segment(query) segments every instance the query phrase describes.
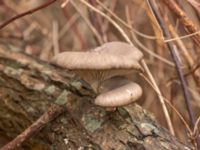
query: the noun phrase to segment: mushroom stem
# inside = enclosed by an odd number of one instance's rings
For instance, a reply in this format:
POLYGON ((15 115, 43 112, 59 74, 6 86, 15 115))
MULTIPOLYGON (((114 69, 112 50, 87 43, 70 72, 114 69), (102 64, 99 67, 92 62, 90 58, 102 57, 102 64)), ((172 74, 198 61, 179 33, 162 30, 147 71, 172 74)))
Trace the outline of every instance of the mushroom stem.
POLYGON ((116 107, 107 107, 106 110, 108 112, 112 112, 116 111, 116 107))

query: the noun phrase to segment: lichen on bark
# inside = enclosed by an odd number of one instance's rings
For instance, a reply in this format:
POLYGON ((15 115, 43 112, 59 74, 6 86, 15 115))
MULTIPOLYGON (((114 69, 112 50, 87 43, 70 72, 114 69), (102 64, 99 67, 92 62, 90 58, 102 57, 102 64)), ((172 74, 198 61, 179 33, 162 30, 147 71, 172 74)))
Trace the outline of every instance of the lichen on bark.
POLYGON ((136 104, 118 108, 116 112, 106 112, 104 108, 97 107, 93 104, 93 100, 96 95, 87 84, 72 73, 61 68, 49 64, 19 52, 14 52, 1 47, 0 50, 0 98, 1 102, 0 109, 0 137, 6 141, 0 144, 2 145, 14 138, 34 122, 53 105, 58 105, 66 108, 65 112, 60 115, 46 125, 40 132, 36 133, 22 145, 19 149, 57 149, 61 150, 72 149, 99 149, 108 150, 112 149, 121 150, 125 149, 150 150, 178 150, 176 149, 185 150, 190 149, 190 147, 183 144, 157 123, 150 113, 146 111, 136 104))

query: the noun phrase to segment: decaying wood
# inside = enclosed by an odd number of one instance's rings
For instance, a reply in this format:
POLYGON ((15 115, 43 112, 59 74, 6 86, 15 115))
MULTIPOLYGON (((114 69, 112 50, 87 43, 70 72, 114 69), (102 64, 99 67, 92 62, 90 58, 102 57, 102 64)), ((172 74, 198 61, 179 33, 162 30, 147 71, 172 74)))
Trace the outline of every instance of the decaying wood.
POLYGON ((39 133, 35 133, 30 139, 26 140, 20 149, 56 149, 61 150, 72 149, 99 149, 108 150, 112 149, 119 150, 125 149, 148 150, 187 150, 191 149, 187 144, 187 146, 180 142, 165 129, 159 125, 149 113, 136 104, 131 105, 121 108, 114 112, 107 112, 102 108, 95 106, 92 102, 95 95, 86 83, 80 80, 72 73, 55 66, 50 65, 46 63, 21 53, 12 51, 5 47, 0 47, 0 98, 1 102, 0 109, 0 139, 5 142, 0 142, 0 146, 14 138, 29 126, 51 107, 52 103, 55 103, 64 107, 66 107, 66 111, 45 126, 39 133))

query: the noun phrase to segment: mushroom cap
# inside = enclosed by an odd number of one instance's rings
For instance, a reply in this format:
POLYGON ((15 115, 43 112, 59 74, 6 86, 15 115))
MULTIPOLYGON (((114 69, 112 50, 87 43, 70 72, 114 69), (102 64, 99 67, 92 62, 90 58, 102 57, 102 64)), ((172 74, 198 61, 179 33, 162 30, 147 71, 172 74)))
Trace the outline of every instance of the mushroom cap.
POLYGON ((120 42, 111 42, 104 44, 101 46, 96 48, 96 49, 84 52, 80 51, 70 51, 61 53, 57 55, 52 59, 52 63, 56 64, 62 67, 73 70, 98 70, 119 69, 142 69, 138 61, 142 59, 143 55, 137 48, 126 43, 120 42))
POLYGON ((129 82, 129 83, 124 85, 120 87, 107 92, 103 93, 96 97, 95 102, 95 104, 104 107, 115 107, 127 105, 135 101, 139 98, 141 97, 142 93, 142 88, 137 84, 133 82, 129 82))
POLYGON ((85 81, 89 83, 96 92, 98 92, 99 85, 105 80, 117 75, 120 76, 126 75, 131 73, 135 70, 142 70, 142 68, 139 63, 143 56, 142 52, 140 52, 137 48, 126 43, 120 42, 111 42, 104 44, 101 46, 89 51, 74 51, 76 52, 70 51, 61 53, 57 55, 53 58, 51 62, 65 68, 73 71, 81 76, 85 81))

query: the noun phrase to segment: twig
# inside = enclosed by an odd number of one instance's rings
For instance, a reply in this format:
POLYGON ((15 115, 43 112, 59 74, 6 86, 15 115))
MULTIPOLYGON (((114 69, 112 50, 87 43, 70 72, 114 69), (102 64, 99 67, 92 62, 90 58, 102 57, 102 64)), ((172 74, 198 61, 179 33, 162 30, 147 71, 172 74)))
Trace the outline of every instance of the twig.
MULTIPOLYGON (((113 12, 105 6, 98 0, 97 1, 97 3, 101 6, 113 17, 128 29, 132 32, 133 31, 137 34, 141 36, 142 34, 144 38, 145 37, 149 39, 155 38, 155 37, 147 35, 145 35, 141 33, 140 33, 130 25, 129 25, 124 21, 120 18, 113 12)), ((161 62, 165 63, 170 66, 173 66, 174 68, 174 63, 159 55, 153 52, 155 51, 151 50, 150 50, 146 47, 139 41, 135 35, 133 37, 134 40, 140 48, 144 50, 145 52, 161 61, 161 62)))
MULTIPOLYGON (((71 27, 72 29, 72 30, 79 41, 81 45, 81 49, 85 49, 86 47, 86 43, 83 36, 82 35, 78 29, 76 24, 75 24, 71 27)), ((72 15, 70 14, 70 10, 69 12, 67 8, 62 8, 62 10, 66 18, 69 20, 73 17, 71 17, 72 15)))
POLYGON ((65 0, 65 1, 61 3, 60 7, 62 8, 66 7, 66 6, 69 2, 69 0, 65 0))
POLYGON ((161 39, 159 37, 151 36, 152 35, 147 35, 138 31, 132 27, 130 26, 132 25, 129 25, 123 20, 119 17, 112 11, 108 8, 101 2, 98 0, 96 0, 99 5, 103 8, 116 19, 123 25, 127 28, 127 29, 132 30, 137 34, 142 37, 152 40, 161 39))
POLYGON ((64 107, 53 104, 54 105, 51 105, 45 113, 37 120, 30 126, 26 129, 13 140, 1 148, 0 149, 1 150, 11 150, 15 149, 20 146, 23 142, 29 138, 34 134, 40 131, 46 124, 54 119, 66 110, 66 107, 64 107))
MULTIPOLYGON (((170 132, 174 135, 175 135, 174 129, 172 123, 171 119, 169 114, 165 103, 164 98, 161 92, 157 86, 153 86, 155 87, 153 88, 156 92, 160 100, 161 105, 166 119, 168 127, 169 127, 170 132)), ((131 21, 129 13, 128 7, 126 7, 126 13, 127 21, 130 25, 131 23, 131 21)), ((153 77, 151 73, 150 75, 147 71, 147 74, 153 85, 156 85, 156 83, 153 79, 153 77)), ((137 39, 134 34, 132 30, 131 31, 132 37, 135 39, 137 39)), ((145 64, 142 60, 142 64, 144 68, 147 68, 146 62, 145 64)))
POLYGON ((195 124, 193 132, 193 137, 198 137, 200 132, 200 125, 199 127, 200 121, 200 116, 199 116, 195 124))
POLYGON ((153 40, 158 39, 160 39, 154 36, 146 35, 142 33, 141 33, 135 29, 132 28, 131 25, 129 25, 123 20, 119 17, 112 11, 106 7, 103 3, 98 0, 96 0, 98 4, 110 14, 118 21, 127 28, 127 29, 132 30, 137 34, 142 37, 153 40))
MULTIPOLYGON (((195 121, 194 116, 190 102, 190 95, 187 87, 187 83, 185 79, 184 75, 181 68, 181 65, 176 54, 174 46, 170 41, 169 43, 167 43, 168 48, 170 51, 172 57, 175 63, 177 72, 180 79, 182 88, 183 90, 184 98, 189 115, 191 122, 190 122, 192 127, 193 129, 195 125, 195 121)), ((158 12, 156 6, 155 2, 152 0, 148 0, 148 3, 157 20, 159 24, 161 29, 162 29, 163 35, 165 38, 169 38, 170 36, 170 35, 166 27, 162 18, 158 12)), ((197 145, 199 149, 200 147, 199 143, 200 145, 198 138, 197 140, 197 145)))
POLYGON ((48 1, 40 6, 37 7, 30 10, 26 11, 11 18, 6 21, 0 25, 0 29, 2 29, 12 22, 20 18, 33 13, 46 7, 47 7, 53 3, 57 1, 58 0, 50 0, 52 1, 48 1))
MULTIPOLYGON (((127 35, 121 27, 112 19, 104 13, 94 7, 88 3, 84 0, 79 0, 88 7, 92 9, 94 11, 95 11, 110 21, 110 23, 112 23, 115 28, 116 26, 116 28, 121 34, 127 42, 131 45, 133 45, 133 44, 127 35)), ((164 101, 162 95, 162 94, 151 73, 144 59, 142 60, 142 64, 152 83, 154 87, 157 91, 157 93, 159 93, 158 97, 161 102, 161 105, 164 101)), ((169 112, 168 112, 167 108, 163 111, 165 112, 165 116, 168 121, 166 122, 170 123, 168 125, 171 133, 174 134, 174 132, 172 124, 170 118, 167 116, 169 116, 169 112)))
POLYGON ((129 38, 123 30, 116 22, 103 12, 98 9, 94 7, 84 0, 80 0, 81 2, 94 11, 98 13, 102 16, 106 18, 106 19, 110 21, 110 23, 114 25, 118 30, 124 38, 128 43, 132 44, 131 40, 129 38))
MULTIPOLYGON (((186 48, 183 42, 183 41, 178 38, 178 34, 176 33, 174 28, 169 22, 168 18, 166 16, 166 21, 167 21, 169 25, 168 26, 170 32, 173 37, 177 38, 177 40, 175 41, 179 47, 182 52, 182 53, 185 58, 190 69, 195 67, 193 66, 196 66, 195 63, 195 62, 192 57, 190 53, 186 48)), ((200 87, 199 79, 200 77, 200 72, 199 70, 195 70, 195 72, 193 71, 192 72, 190 71, 191 72, 194 79, 196 83, 195 86, 196 86, 200 87)), ((195 69, 191 69, 193 70, 195 69)), ((184 76, 186 76, 185 74, 184 76)))
MULTIPOLYGON (((183 25, 185 28, 187 32, 191 34, 192 33, 198 32, 197 28, 190 18, 185 14, 185 13, 178 5, 174 0, 163 0, 163 1, 174 14, 178 17, 180 21, 183 25)), ((192 37, 195 42, 199 47, 200 45, 200 33, 197 34, 193 36, 192 37)))
POLYGON ((194 64, 194 61, 188 50, 186 48, 184 44, 183 45, 183 41, 182 41, 177 37, 179 37, 174 28, 172 25, 173 24, 170 24, 169 20, 166 18, 169 23, 168 27, 169 29, 169 31, 173 37, 177 38, 177 40, 175 41, 179 47, 182 52, 184 57, 185 57, 186 60, 188 65, 189 65, 190 69, 194 64))
POLYGON ((70 2, 75 9, 83 19, 88 26, 96 37, 98 41, 99 44, 103 44, 103 38, 102 40, 101 36, 96 29, 97 28, 94 28, 90 21, 85 17, 77 6, 73 0, 70 0, 70 2))
POLYGON ((168 39, 165 39, 164 42, 169 42, 173 41, 180 40, 184 39, 189 38, 198 34, 200 34, 200 31, 196 31, 196 32, 189 34, 177 37, 168 39))
MULTIPOLYGON (((62 38, 71 27, 79 18, 78 14, 74 14, 68 21, 67 24, 65 24, 59 32, 58 39, 58 40, 62 38)), ((48 56, 49 52, 53 46, 52 42, 48 42, 48 40, 44 50, 42 51, 40 55, 40 59, 44 60, 48 60, 48 56)))
POLYGON ((53 34, 52 41, 54 49, 54 55, 57 55, 59 52, 59 45, 58 30, 59 30, 58 27, 58 23, 55 19, 55 21, 53 21, 53 30, 52 28, 53 32, 52 30, 53 34))
MULTIPOLYGON (((119 21, 122 25, 125 25, 123 26, 130 30, 131 27, 124 21, 120 18, 113 12, 104 5, 103 4, 103 3, 98 0, 96 0, 98 4, 104 8, 108 13, 112 15, 112 17, 113 17, 119 21)), ((195 31, 197 32, 192 33, 182 36, 181 36, 174 38, 164 39, 165 42, 169 42, 173 41, 180 40, 192 37, 193 36, 200 34, 200 31, 195 31)), ((132 30, 138 35, 145 38, 153 40, 159 39, 163 39, 161 38, 149 35, 147 35, 138 31, 132 27, 132 30)), ((154 55, 156 55, 155 53, 154 55)))
MULTIPOLYGON (((162 96, 164 100, 169 106, 170 107, 171 107, 173 111, 177 114, 177 117, 178 115, 181 121, 182 121, 190 135, 192 135, 193 132, 191 130, 189 126, 189 125, 184 118, 180 113, 171 103, 167 98, 161 95, 159 96, 162 96)), ((142 74, 139 75, 143 77, 145 81, 147 81, 148 84, 152 87, 155 92, 159 95, 159 93, 157 93, 156 89, 154 87, 147 77, 146 77, 142 74)))
POLYGON ((198 17, 200 17, 200 2, 198 2, 195 0, 187 0, 188 3, 196 10, 197 16, 198 17))
MULTIPOLYGON (((108 41, 108 36, 107 35, 109 31, 109 29, 110 25, 109 27, 110 24, 108 20, 104 20, 104 23, 102 29, 104 34, 103 37, 104 41, 108 42, 106 41, 108 41)), ((108 10, 114 11, 115 7, 116 9, 117 0, 112 0, 114 1, 107 1, 105 2, 110 2, 110 9, 108 10)), ((107 15, 112 16, 110 14, 107 15)), ((97 3, 99 4, 98 1, 97 3)))
MULTIPOLYGON (((103 36, 104 32, 103 34, 102 25, 102 18, 98 15, 100 14, 98 14, 91 12, 92 11, 88 9, 89 13, 89 17, 91 21, 91 22, 101 36, 103 36)), ((96 3, 94 0, 89 0, 89 3, 93 6, 95 7, 96 3)))
MULTIPOLYGON (((154 79, 152 75, 152 74, 147 72, 147 74, 149 78, 154 86, 154 90, 155 89, 160 101, 165 117, 165 118, 167 122, 168 127, 172 135, 175 135, 174 129, 172 123, 168 110, 165 104, 164 99, 161 92, 154 79)), ((148 67, 144 61, 143 59, 142 64, 145 69, 147 69, 147 67, 148 67)))
POLYGON ((169 60, 168 60, 165 58, 157 54, 152 50, 148 48, 140 42, 136 36, 133 32, 132 30, 131 33, 133 39, 140 48, 147 53, 152 56, 156 58, 162 62, 172 67, 176 66, 174 64, 174 63, 169 60))

